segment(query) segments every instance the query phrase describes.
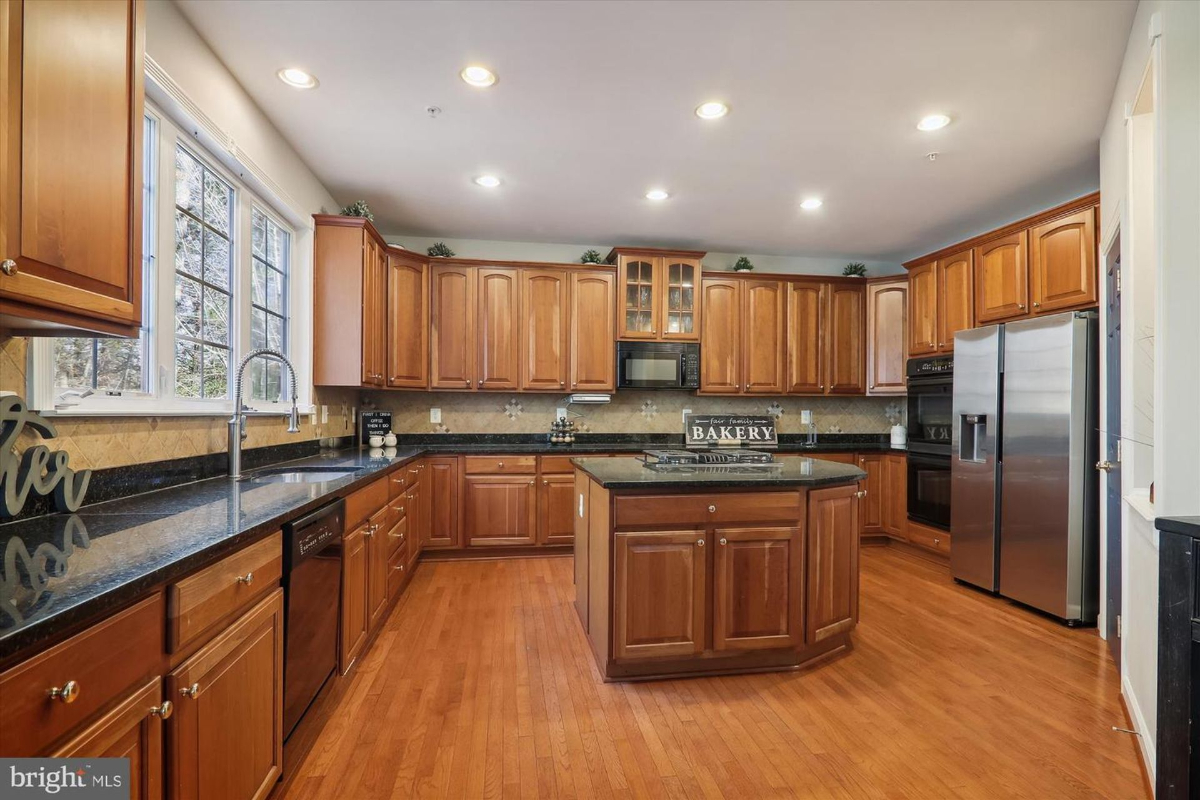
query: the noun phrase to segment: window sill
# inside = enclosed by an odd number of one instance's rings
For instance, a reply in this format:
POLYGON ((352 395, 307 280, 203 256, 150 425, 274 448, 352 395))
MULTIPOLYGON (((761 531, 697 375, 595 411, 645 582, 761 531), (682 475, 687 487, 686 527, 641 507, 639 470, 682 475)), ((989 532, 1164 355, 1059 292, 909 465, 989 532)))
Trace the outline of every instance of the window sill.
MULTIPOLYGON (((231 407, 221 408, 185 408, 169 406, 149 406, 115 408, 83 408, 49 409, 37 412, 42 416, 49 418, 122 417, 229 417, 232 413, 231 407)), ((290 413, 290 405, 277 408, 247 410, 245 414, 249 417, 262 417, 285 416, 290 413)), ((299 413, 303 416, 316 413, 315 405, 298 404, 299 413)))
POLYGON ((1126 494, 1123 498, 1127 505, 1152 525, 1156 517, 1155 506, 1150 502, 1148 489, 1135 489, 1126 494))

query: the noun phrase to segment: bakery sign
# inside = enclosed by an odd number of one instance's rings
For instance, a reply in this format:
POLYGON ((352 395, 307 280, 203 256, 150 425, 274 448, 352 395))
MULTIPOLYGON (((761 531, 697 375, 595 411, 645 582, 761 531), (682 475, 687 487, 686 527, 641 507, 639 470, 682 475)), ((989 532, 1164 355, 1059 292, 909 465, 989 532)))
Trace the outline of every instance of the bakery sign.
POLYGON ((778 442, 775 417, 769 416, 731 415, 705 415, 691 414, 686 416, 685 425, 686 447, 777 446, 778 442))

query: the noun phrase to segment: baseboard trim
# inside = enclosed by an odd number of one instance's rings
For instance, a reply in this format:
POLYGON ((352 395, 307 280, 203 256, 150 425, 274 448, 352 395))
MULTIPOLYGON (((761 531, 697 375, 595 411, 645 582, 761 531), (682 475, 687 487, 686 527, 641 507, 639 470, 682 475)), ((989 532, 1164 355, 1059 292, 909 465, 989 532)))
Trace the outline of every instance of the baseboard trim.
POLYGON ((1147 781, 1148 797, 1154 797, 1156 754, 1155 732, 1149 730, 1146 722, 1131 686, 1128 682, 1126 675, 1122 673, 1121 682, 1120 701, 1131 728, 1141 734, 1136 737, 1144 776, 1147 781))

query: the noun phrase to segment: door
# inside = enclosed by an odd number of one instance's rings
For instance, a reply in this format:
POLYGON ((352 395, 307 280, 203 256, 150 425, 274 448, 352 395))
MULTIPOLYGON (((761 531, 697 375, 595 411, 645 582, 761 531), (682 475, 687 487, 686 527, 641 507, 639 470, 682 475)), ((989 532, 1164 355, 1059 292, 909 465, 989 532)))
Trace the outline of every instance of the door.
POLYGON ((130 785, 125 796, 133 800, 160 800, 163 796, 163 724, 173 713, 174 701, 164 703, 162 695, 162 678, 156 675, 145 685, 135 690, 123 701, 52 754, 52 758, 125 758, 129 760, 130 785))
POLYGON ((700 326, 698 320, 701 311, 697 303, 697 293, 701 280, 701 261, 697 259, 668 256, 659 259, 662 276, 659 283, 662 287, 662 310, 659 318, 662 322, 662 339, 696 341, 700 336, 700 326))
POLYGON ((884 456, 880 454, 863 454, 858 456, 858 466, 868 474, 860 483, 866 493, 860 506, 861 533, 880 533, 883 529, 884 497, 884 456))
POLYGON ((974 324, 974 276, 971 250, 937 261, 937 350, 944 353, 953 351, 955 333, 972 328, 974 324))
POLYGON ((347 672, 360 653, 365 641, 369 626, 368 601, 368 546, 369 538, 366 533, 371 523, 367 522, 343 537, 343 553, 341 599, 341 623, 339 633, 339 667, 342 674, 347 672))
POLYGON ((889 454, 884 457, 883 478, 883 524, 884 532, 893 537, 904 538, 907 526, 907 480, 906 458, 901 454, 889 454))
POLYGON ((213 797, 228 800, 256 800, 269 795, 282 771, 283 625, 283 589, 278 589, 173 671, 167 679, 167 696, 175 699, 175 709, 169 723, 167 772, 173 800, 206 800, 213 797))
POLYGON ((368 630, 372 630, 380 620, 387 605, 388 562, 390 555, 387 524, 389 513, 386 506, 369 519, 366 532, 367 590, 368 630))
POLYGON ((648 339, 653 340, 658 338, 658 313, 656 277, 656 257, 619 256, 618 273, 621 285, 620 339, 648 339))
POLYGON ((686 531, 613 533, 614 574, 613 589, 614 659, 632 659, 693 655, 705 650, 706 578, 705 531, 686 531))
POLYGON ((572 473, 543 475, 537 505, 539 520, 538 542, 545 545, 562 544, 571 544, 574 540, 574 486, 575 478, 572 473))
POLYGON ((516 390, 519 385, 519 348, 517 319, 518 303, 518 271, 511 269, 477 269, 478 318, 476 360, 476 387, 480 389, 499 390, 516 390))
POLYGON ((409 388, 426 389, 428 384, 429 340, 429 296, 428 265, 424 263, 413 263, 395 256, 389 256, 387 286, 387 386, 395 388, 409 388))
POLYGON ((803 588, 804 562, 802 529, 798 527, 778 528, 716 529, 711 536, 715 537, 713 590, 714 594, 713 647, 717 651, 800 647, 803 643, 803 588))
POLYGON ((572 391, 595 392, 613 392, 616 388, 615 357, 615 275, 610 272, 590 272, 576 271, 570 275, 570 311, 568 318, 570 329, 570 379, 572 391))
POLYGON ((1027 231, 1020 231, 988 241, 974 249, 975 266, 975 322, 980 325, 1025 317, 1028 312, 1028 288, 1027 231))
POLYGON ((829 371, 828 392, 832 394, 865 394, 865 296, 863 287, 835 284, 830 286, 829 339, 829 371))
POLYGON ((520 376, 522 389, 556 391, 566 388, 568 375, 568 343, 570 305, 568 295, 569 286, 567 273, 563 270, 521 269, 520 274, 520 349, 521 365, 520 376))
POLYGON ((459 460, 454 457, 433 457, 426 461, 428 476, 428 494, 423 507, 429 512, 422 521, 424 534, 423 547, 429 549, 455 548, 459 546, 459 460))
POLYGON ((375 240, 364 232, 363 269, 362 335, 363 345, 363 385, 384 386, 384 374, 386 323, 384 303, 385 299, 387 272, 382 250, 375 240))
POLYGON ((536 500, 534 475, 468 475, 463 478, 463 527, 467 546, 530 545, 535 543, 536 522, 534 515, 536 500))
POLYGON ((1119 238, 1113 250, 1117 255, 1106 274, 1106 296, 1107 300, 1106 331, 1106 430, 1104 441, 1105 464, 1100 465, 1106 473, 1106 492, 1107 514, 1105 543, 1106 549, 1106 641, 1115 664, 1120 668, 1120 618, 1122 606, 1122 571, 1121 566, 1122 512, 1121 436, 1122 424, 1120 404, 1121 392, 1121 290, 1119 238))
POLYGON ((858 619, 859 491, 857 484, 812 490, 808 494, 808 583, 806 641, 811 644, 852 629, 858 619))
POLYGON ((435 389, 470 389, 474 387, 475 375, 476 329, 476 275, 474 269, 435 263, 430 266, 431 302, 430 358, 430 388, 435 389))
POLYGON ((0 102, 5 107, 0 115, 0 160, 0 259, 13 262, 0 276, 0 311, 35 320, 50 319, 101 331, 135 335, 142 313, 142 250, 143 68, 145 44, 145 9, 141 0, 114 2, 18 2, 0 6, 4 39, 0 52, 0 102))
POLYGON ((738 393, 741 389, 742 324, 741 319, 740 290, 741 281, 737 279, 716 279, 704 278, 702 303, 705 309, 701 322, 701 382, 700 393, 738 393))
POLYGON ((1050 313, 1067 309, 1095 306, 1097 299, 1095 208, 1087 208, 1073 214, 1032 228, 1030 232, 1030 271, 1032 287, 1032 309, 1035 314, 1050 313))
POLYGON ((787 290, 786 388, 788 393, 805 394, 824 394, 825 382, 825 359, 826 283, 789 282, 787 290))
POLYGON ((909 324, 909 356, 933 354, 938 350, 938 335, 937 312, 938 307, 936 261, 912 268, 909 272, 908 320, 909 324))
POLYGON ((907 302, 908 288, 906 280, 894 283, 876 284, 867 288, 867 393, 873 395, 902 394, 906 392, 905 371, 908 348, 907 302))
POLYGON ((743 350, 742 359, 743 385, 745 393, 766 394, 783 394, 785 386, 786 318, 787 284, 776 280, 746 280, 741 289, 743 307, 743 350))

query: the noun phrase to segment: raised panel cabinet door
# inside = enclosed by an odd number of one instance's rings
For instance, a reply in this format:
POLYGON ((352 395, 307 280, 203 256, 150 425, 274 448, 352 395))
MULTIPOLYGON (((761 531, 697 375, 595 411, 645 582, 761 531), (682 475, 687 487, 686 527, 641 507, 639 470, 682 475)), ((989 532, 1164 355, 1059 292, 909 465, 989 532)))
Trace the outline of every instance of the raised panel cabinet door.
POLYGON ((169 795, 175 800, 257 800, 270 794, 281 773, 283 750, 283 590, 279 588, 177 668, 167 678, 167 695, 175 704, 167 739, 169 795))
POLYGON ((827 307, 827 283, 790 282, 787 289, 786 386, 787 393, 806 394, 822 394, 825 389, 825 346, 827 307))
POLYGON ((536 541, 536 521, 534 515, 536 500, 535 475, 468 475, 463 477, 463 529, 467 546, 531 545, 536 541))
POLYGON ((386 506, 370 518, 365 534, 367 538, 366 550, 367 560, 367 604, 368 630, 372 630, 379 623, 387 606, 388 561, 390 556, 388 533, 389 510, 386 506))
POLYGON ((807 560, 808 577, 806 641, 811 644, 852 629, 858 620, 859 499, 857 483, 850 485, 808 491, 807 560))
POLYGON ((1027 231, 1019 232, 993 239, 974 248, 975 272, 975 324, 988 324, 1023 317, 1028 314, 1029 292, 1028 288, 1027 231))
POLYGON ((567 387, 569 352, 569 321, 570 311, 568 275, 565 270, 520 269, 520 276, 520 383, 522 389, 557 391, 567 387))
POLYGON ((613 535, 613 656, 617 659, 630 659, 693 655, 705 650, 706 583, 707 573, 705 553, 712 548, 706 546, 704 531, 619 532, 613 535))
POLYGON ((146 12, 142 0, 27 2, 17 0, 0 5, 0 128, 0 260, 6 264, 0 275, 0 313, 62 326, 134 335, 142 316, 142 230, 143 86, 146 12))
POLYGON ((617 275, 619 280, 618 327, 621 339, 652 340, 659 338, 659 305, 656 299, 661 293, 661 271, 657 268, 661 260, 657 257, 620 255, 618 259, 617 275))
POLYGON ((540 544, 571 544, 574 540, 575 499, 574 494, 575 477, 573 473, 542 475, 537 504, 539 523, 538 540, 540 544))
POLYGON ((429 275, 428 264, 409 261, 389 254, 387 285, 387 386, 397 388, 427 388, 429 356, 429 275))
POLYGON ((478 311, 476 359, 476 388, 492 390, 516 390, 519 386, 519 341, 517 315, 518 311, 518 274, 516 269, 478 269, 478 311))
POLYGON ((889 454, 884 457, 883 482, 883 525, 885 533, 898 538, 904 538, 907 527, 907 470, 906 457, 902 454, 889 454))
POLYGON ((701 282, 701 263, 699 259, 666 256, 659 259, 662 310, 660 314, 662 339, 694 341, 700 339, 700 299, 698 290, 701 282))
POLYGON ((362 267, 363 271, 362 326, 362 350, 363 354, 362 373, 362 384, 367 385, 380 385, 381 381, 377 368, 379 341, 376 335, 376 312, 379 292, 377 264, 379 259, 379 248, 373 238, 364 233, 363 256, 362 267))
POLYGON ((868 474, 860 483, 866 494, 860 505, 860 530, 864 533, 876 533, 883 530, 884 499, 884 456, 880 454, 863 454, 858 456, 858 467, 868 474))
POLYGON ((742 281, 735 279, 716 279, 704 278, 702 286, 702 300, 705 310, 701 323, 701 393, 738 393, 741 389, 742 332, 740 295, 742 281))
POLYGON ((476 323, 476 307, 477 275, 475 269, 432 263, 430 268, 431 315, 430 342, 430 389, 471 389, 475 387, 476 323))
POLYGON ((343 552, 341 597, 341 622, 339 632, 339 665, 342 675, 348 671, 361 652, 369 629, 368 596, 368 549, 369 537, 365 534, 371 524, 369 520, 343 537, 343 552))
POLYGON ((787 283, 775 280, 749 280, 743 282, 742 290, 743 312, 743 329, 742 382, 745 392, 759 394, 783 394, 785 386, 786 325, 787 283))
POLYGON ((133 691, 116 706, 50 755, 55 758, 129 758, 130 785, 127 796, 134 800, 158 800, 163 797, 164 774, 162 753, 164 723, 173 713, 174 700, 164 704, 162 694, 162 678, 156 674, 148 683, 133 691))
POLYGON ((908 276, 908 293, 909 356, 934 354, 938 347, 938 322, 937 315, 938 307, 936 261, 910 268, 908 276))
POLYGON ((456 548, 460 546, 459 503, 460 474, 458 457, 433 457, 426 461, 428 474, 428 494, 424 502, 429 514, 423 522, 423 549, 439 549, 456 548))
POLYGON ((616 390, 615 355, 615 275, 607 271, 584 272, 576 271, 570 275, 570 293, 571 309, 569 315, 570 334, 569 353, 571 389, 579 391, 611 392, 616 390))
POLYGON ((937 261, 937 292, 938 304, 937 323, 938 353, 953 352, 955 333, 974 327, 974 314, 975 298, 974 287, 975 275, 972 265, 972 251, 965 252, 937 261))
POLYGON ((828 353, 828 392, 836 394, 864 394, 866 389, 865 340, 865 290, 860 287, 833 284, 829 291, 830 299, 828 353))
POLYGON ((906 393, 906 361, 908 350, 907 296, 908 292, 907 281, 901 280, 894 283, 870 285, 867 290, 867 394, 877 395, 906 393))
POLYGON ((717 529, 711 534, 715 538, 713 591, 714 595, 713 646, 715 650, 789 648, 803 645, 803 625, 804 559, 802 530, 798 527, 717 529))
POLYGON ((1030 232, 1032 299, 1032 311, 1036 314, 1049 313, 1068 309, 1088 307, 1097 305, 1097 285, 1095 208, 1087 208, 1073 214, 1032 228, 1030 232))

